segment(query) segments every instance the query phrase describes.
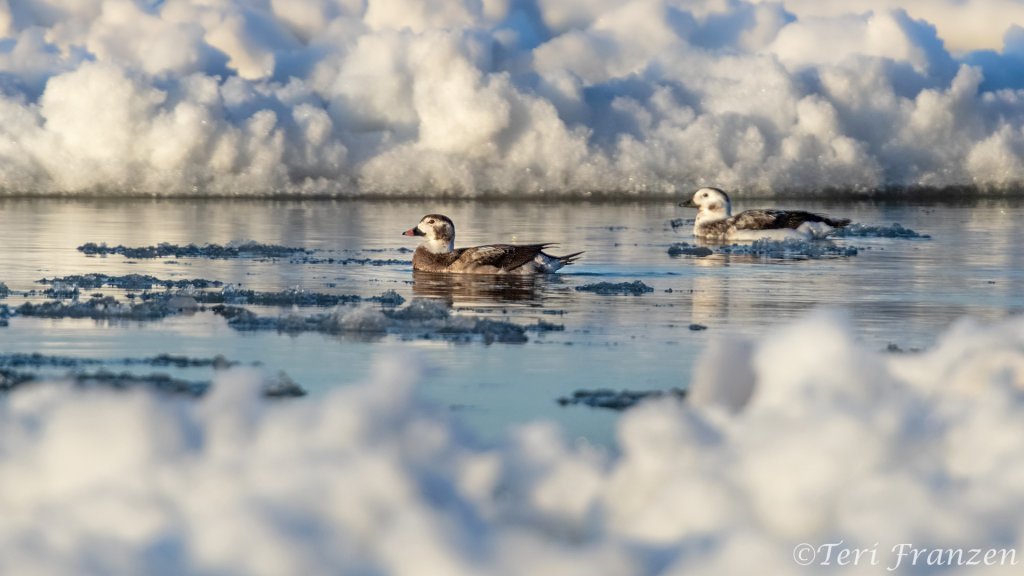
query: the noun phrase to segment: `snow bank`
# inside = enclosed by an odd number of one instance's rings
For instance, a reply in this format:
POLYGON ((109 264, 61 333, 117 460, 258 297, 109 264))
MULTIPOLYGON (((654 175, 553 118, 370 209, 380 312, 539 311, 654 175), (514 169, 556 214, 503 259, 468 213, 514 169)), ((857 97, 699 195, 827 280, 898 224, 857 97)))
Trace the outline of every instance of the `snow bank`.
MULTIPOLYGON (((35 385, 0 398, 0 572, 7 574, 315 574, 328 573, 451 574, 807 574, 794 560, 795 544, 843 542, 852 547, 877 547, 876 566, 863 563, 842 573, 883 574, 897 544, 953 548, 1024 547, 1024 318, 986 325, 966 319, 949 329, 927 354, 889 355, 860 347, 842 314, 817 313, 757 343, 731 338, 711 345, 695 371, 691 404, 674 400, 650 401, 626 413, 616 425, 622 454, 610 458, 565 440, 554 425, 539 423, 517 430, 497 449, 478 448, 457 425, 416 398, 414 382, 424 371, 417 358, 388 356, 368 384, 339 390, 314 402, 257 402, 259 375, 243 371, 227 372, 201 402, 168 400, 140 390, 123 393, 35 385)), ((983 565, 975 572, 1008 574, 983 565)))
POLYGON ((3 0, 0 11, 0 192, 204 195, 329 194, 668 195, 711 183, 742 194, 792 192, 838 193, 887 187, 975 186, 982 192, 1005 191, 1024 182, 1024 8, 1014 0, 828 1, 541 0, 429 1, 393 0, 219 0, 94 0, 72 4, 50 0, 3 0))

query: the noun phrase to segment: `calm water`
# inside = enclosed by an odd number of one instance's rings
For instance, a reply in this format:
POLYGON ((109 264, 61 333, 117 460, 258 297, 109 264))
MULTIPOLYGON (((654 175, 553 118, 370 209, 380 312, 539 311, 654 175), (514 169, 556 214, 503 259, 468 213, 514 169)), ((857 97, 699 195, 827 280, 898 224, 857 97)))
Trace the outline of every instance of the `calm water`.
MULTIPOLYGON (((898 223, 933 237, 929 240, 857 238, 836 242, 864 248, 855 257, 796 261, 717 255, 701 259, 669 257, 668 245, 689 239, 689 227, 672 230, 668 220, 694 215, 670 202, 624 203, 542 203, 159 201, 0 200, 0 280, 14 290, 40 289, 39 278, 98 272, 114 275, 137 273, 172 279, 211 278, 257 290, 306 289, 310 291, 374 296, 392 288, 405 297, 444 298, 458 311, 531 323, 540 319, 565 325, 565 332, 530 333, 530 342, 522 345, 400 340, 396 337, 366 340, 314 334, 239 333, 211 313, 177 316, 159 322, 135 323, 15 318, 0 333, 0 350, 108 359, 169 353, 203 357, 219 354, 243 362, 259 361, 270 371, 284 370, 313 394, 304 401, 315 401, 319 392, 363 380, 376 358, 419 349, 435 368, 421 385, 425 395, 448 407, 485 440, 494 439, 511 425, 538 419, 560 420, 571 435, 610 445, 614 413, 579 407, 561 408, 554 400, 579 388, 658 389, 686 386, 692 366, 709 339, 727 333, 770 334, 778 324, 818 305, 843 306, 851 310, 863 342, 880 350, 891 342, 904 348, 927 347, 947 324, 966 314, 990 319, 1024 311, 1024 233, 1017 224, 1024 216, 1024 203, 995 201, 963 204, 796 203, 807 208, 874 225, 898 223), (495 285, 490 279, 414 277, 410 265, 377 266, 201 259, 128 260, 120 256, 86 257, 74 249, 87 241, 140 246, 162 242, 202 244, 249 240, 315 249, 318 257, 411 258, 398 249, 416 245, 401 234, 427 212, 447 213, 456 222, 459 245, 493 242, 559 242, 553 253, 587 250, 584 259, 555 276, 495 285), (585 283, 641 280, 656 290, 640 296, 603 296, 574 290, 585 283), (708 326, 706 331, 690 331, 691 322, 708 326)), ((192 368, 184 376, 201 380, 210 376, 192 368)), ((13 296, 5 303, 16 307, 23 297, 13 296)), ((767 205, 738 202, 738 209, 767 205)), ((120 295, 106 287, 98 292, 120 295)))

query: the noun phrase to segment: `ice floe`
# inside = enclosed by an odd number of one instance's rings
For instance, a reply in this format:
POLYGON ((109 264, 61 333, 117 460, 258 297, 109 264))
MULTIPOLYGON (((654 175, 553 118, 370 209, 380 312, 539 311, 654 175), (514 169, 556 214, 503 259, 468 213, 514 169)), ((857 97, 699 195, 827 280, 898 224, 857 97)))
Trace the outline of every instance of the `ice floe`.
POLYGON ((813 259, 856 256, 861 249, 855 246, 842 245, 826 240, 808 240, 790 239, 782 240, 760 239, 749 243, 706 246, 696 246, 685 242, 672 244, 666 252, 672 257, 687 256, 702 258, 715 254, 737 256, 749 256, 773 259, 813 259))
POLYGON ((59 301, 55 300, 37 303, 27 302, 17 307, 15 311, 19 316, 51 318, 90 318, 98 320, 154 320, 164 318, 170 315, 185 312, 193 312, 199 310, 200 306, 194 296, 167 294, 141 302, 123 302, 111 296, 93 296, 86 300, 59 301))
POLYGON ((115 254, 134 259, 146 259, 176 257, 222 259, 246 257, 253 258, 284 258, 299 254, 312 252, 306 249, 253 242, 245 242, 234 245, 209 244, 198 246, 194 244, 182 245, 163 243, 154 246, 136 247, 128 247, 121 245, 110 247, 105 244, 87 243, 78 247, 78 251, 91 256, 105 256, 115 254))
POLYGON ((829 235, 837 238, 860 237, 898 238, 915 239, 930 239, 930 235, 919 233, 911 229, 903 227, 900 223, 895 223, 888 225, 875 226, 858 223, 854 223, 846 227, 836 230, 829 235))
POLYGON ((601 282, 583 285, 575 287, 575 290, 581 292, 590 292, 601 295, 633 295, 638 296, 655 290, 641 281, 637 280, 636 281, 615 283, 607 282, 601 282))
MULTIPOLYGON (((60 375, 41 375, 31 371, 0 366, 0 392, 9 393, 20 387, 36 384, 42 386, 50 386, 56 383, 69 383, 79 388, 101 388, 121 391, 136 388, 144 388, 164 394, 182 395, 188 397, 200 397, 209 392, 212 382, 205 380, 190 380, 163 373, 142 374, 129 371, 114 371, 106 367, 101 367, 92 371, 79 367, 86 363, 80 363, 77 368, 60 375)), ((275 375, 263 377, 261 385, 262 395, 269 398, 291 398, 305 396, 307 391, 284 372, 279 372, 275 375)))
POLYGON ((676 388, 667 391, 657 390, 638 390, 582 389, 576 390, 569 396, 560 397, 556 400, 561 406, 576 405, 584 405, 596 408, 603 408, 621 411, 633 407, 642 401, 661 398, 667 395, 674 396, 681 399, 685 397, 685 390, 676 388))
POLYGON ((557 325, 545 321, 530 325, 521 325, 511 322, 470 315, 454 314, 449 306, 442 302, 428 299, 413 299, 406 307, 382 306, 361 306, 312 315, 291 314, 276 316, 262 316, 242 307, 223 305, 213 306, 213 312, 225 318, 230 327, 240 330, 271 330, 288 333, 317 332, 365 337, 377 337, 391 334, 410 339, 436 339, 458 341, 481 341, 488 344, 495 342, 508 343, 522 343, 527 341, 526 330, 542 332, 557 330, 557 325))
POLYGON ((157 287, 180 290, 189 289, 195 289, 199 290, 224 286, 222 282, 214 280, 194 279, 167 280, 148 275, 134 274, 115 276, 99 273, 92 273, 88 274, 39 279, 36 283, 56 286, 61 285, 72 286, 82 290, 91 290, 107 286, 127 290, 147 290, 157 287))
POLYGON ((705 246, 695 246, 685 242, 671 244, 667 251, 670 256, 688 256, 703 257, 708 256, 714 253, 712 249, 705 246))
POLYGON ((716 247, 715 251, 722 254, 752 256, 781 259, 813 259, 829 257, 843 257, 856 256, 859 250, 856 246, 840 245, 832 242, 816 240, 811 241, 792 239, 780 240, 760 239, 747 244, 733 244, 716 247))

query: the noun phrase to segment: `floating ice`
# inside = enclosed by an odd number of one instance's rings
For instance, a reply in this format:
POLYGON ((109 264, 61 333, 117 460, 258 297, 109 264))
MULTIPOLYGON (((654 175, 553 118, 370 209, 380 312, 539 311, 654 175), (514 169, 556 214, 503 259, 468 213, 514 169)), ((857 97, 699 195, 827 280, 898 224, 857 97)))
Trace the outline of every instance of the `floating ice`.
POLYGON ((26 302, 15 309, 16 313, 22 316, 50 318, 90 318, 100 320, 156 320, 174 314, 199 310, 199 305, 194 297, 166 293, 143 302, 122 302, 111 296, 94 296, 84 301, 75 300, 70 302, 50 301, 39 303, 26 302))
POLYGON ((858 223, 854 223, 845 227, 837 229, 831 232, 830 236, 839 238, 848 237, 869 237, 921 239, 930 239, 930 235, 926 234, 921 234, 898 223, 894 223, 888 226, 871 226, 858 223))
POLYGON ((182 257, 222 259, 245 257, 260 258, 283 258, 312 251, 306 249, 251 242, 234 245, 209 244, 202 246, 191 244, 183 246, 167 243, 162 243, 155 246, 137 247, 127 247, 120 245, 111 248, 104 244, 87 243, 76 248, 87 255, 97 255, 102 256, 116 254, 135 259, 147 259, 169 257, 182 258, 182 257))
POLYGON ((641 281, 637 280, 632 282, 622 282, 618 283, 602 282, 577 286, 574 290, 584 292, 591 292, 602 295, 614 295, 621 294, 638 296, 655 290, 641 281))
POLYGON ((686 395, 684 390, 676 388, 668 391, 656 390, 617 390, 605 389, 587 390, 583 389, 575 390, 571 396, 558 398, 557 402, 563 406, 581 404, 597 408, 605 408, 619 411, 634 407, 641 401, 660 398, 668 395, 683 399, 686 395))
POLYGON ((100 387, 121 390, 144 386, 162 393, 190 396, 200 396, 208 390, 210 383, 202 381, 192 381, 173 377, 167 374, 158 373, 148 374, 138 374, 126 371, 115 372, 105 368, 101 368, 95 371, 76 371, 68 374, 65 378, 80 387, 100 387))
POLYGON ((361 296, 350 294, 329 294, 313 292, 300 289, 291 289, 278 292, 262 292, 230 286, 220 292, 204 293, 199 299, 205 303, 225 303, 239 305, 284 306, 336 306, 340 304, 355 303, 363 300, 361 296))
POLYGON ((50 367, 75 368, 86 366, 109 364, 120 364, 135 365, 142 364, 159 367, 173 366, 179 368, 208 367, 216 369, 224 369, 238 365, 238 362, 230 361, 220 354, 210 358, 197 358, 165 354, 142 358, 100 359, 92 358, 47 355, 36 352, 25 354, 21 353, 5 354, 0 354, 0 367, 11 368, 29 368, 36 369, 50 367))
MULTIPOLYGON (((126 390, 136 388, 144 388, 161 393, 195 397, 200 397, 209 391, 212 382, 181 379, 162 373, 141 374, 125 371, 115 372, 107 368, 100 368, 94 371, 77 369, 56 377, 61 382, 70 383, 80 388, 100 388, 116 390, 126 390)), ((262 395, 268 398, 291 398, 305 396, 307 391, 282 371, 275 376, 263 379, 261 386, 262 395)), ((32 372, 0 367, 0 392, 9 392, 21 386, 32 384, 48 385, 55 377, 51 375, 44 378, 32 372)))
POLYGON ((949 186, 976 187, 975 193, 1007 191, 1024 182, 1024 105, 1020 29, 1024 15, 1015 0, 811 2, 627 0, 436 2, 380 1, 114 1, 74 4, 9 0, 0 4, 0 190, 9 193, 172 195, 317 195, 326 194, 673 195, 712 183, 743 193, 915 190, 949 186))
POLYGON ((271 378, 265 378, 261 389, 264 396, 270 398, 292 398, 305 396, 308 394, 306 390, 283 371, 279 371, 271 378))
POLYGON ((129 290, 147 290, 157 286, 169 289, 204 289, 222 286, 222 282, 213 280, 197 279, 167 280, 158 278, 148 275, 132 274, 120 276, 111 276, 100 273, 93 273, 82 275, 74 275, 50 279, 46 278, 40 279, 36 283, 55 285, 61 284, 74 286, 82 290, 91 290, 106 286, 129 290))
POLYGON ((510 322, 474 316, 456 315, 442 302, 424 299, 415 299, 403 308, 395 308, 394 300, 386 292, 381 298, 382 307, 364 306, 307 316, 292 314, 275 317, 263 316, 241 307, 218 305, 211 308, 215 313, 225 318, 231 327, 240 330, 270 330, 295 333, 308 331, 371 337, 395 334, 404 338, 464 341, 479 340, 489 344, 494 342, 511 343, 527 342, 526 330, 530 329, 540 332, 556 330, 556 325, 543 321, 527 327, 510 322))
POLYGON ((449 411, 432 409, 415 393, 414 380, 425 377, 421 359, 386 351, 368 384, 337 389, 314 401, 271 405, 256 400, 262 376, 232 370, 219 376, 207 396, 195 403, 165 399, 141 389, 123 393, 47 386, 27 386, 0 398, 0 505, 5 513, 0 538, 0 572, 7 574, 233 574, 266 575, 320 573, 457 574, 803 574, 821 572, 821 566, 799 567, 792 558, 795 544, 845 542, 854 547, 877 547, 877 564, 852 571, 871 575, 896 561, 890 550, 901 543, 934 548, 1002 548, 1020 550, 1024 541, 1024 317, 987 325, 967 319, 948 329, 929 352, 897 356, 862 347, 841 315, 820 313, 778 328, 765 340, 721 348, 692 385, 706 391, 702 403, 651 400, 626 412, 616 423, 620 452, 607 457, 563 437, 553 424, 537 423, 515 430, 498 446, 482 449, 455 424, 449 411), (737 378, 747 391, 732 389, 737 378))
POLYGON ((338 264, 344 266, 352 265, 375 266, 411 265, 411 260, 406 260, 390 258, 383 259, 375 258, 357 258, 353 257, 343 258, 336 258, 332 257, 322 258, 307 256, 303 256, 300 258, 293 258, 289 262, 307 264, 338 264))
POLYGON ((827 241, 815 240, 809 241, 794 239, 779 240, 761 239, 748 244, 734 244, 716 247, 715 251, 722 254, 737 255, 746 255, 779 259, 814 259, 828 257, 843 257, 856 256, 859 248, 852 246, 843 246, 827 241))
POLYGON ((707 247, 690 245, 689 243, 683 242, 681 243, 675 243, 670 246, 667 251, 670 256, 690 256, 703 257, 708 256, 714 253, 714 251, 707 247))
MULTIPOLYGON (((163 393, 177 394, 198 397, 206 393, 211 385, 209 381, 186 380, 161 373, 140 374, 135 372, 111 370, 109 366, 120 365, 186 368, 211 368, 219 372, 238 365, 220 355, 210 358, 194 358, 161 354, 154 357, 109 359, 44 355, 40 353, 22 354, 0 354, 0 391, 8 392, 22 385, 51 381, 55 378, 79 387, 100 387, 118 390, 143 387, 163 393), (61 369, 63 373, 54 374, 52 369, 61 369)), ((283 371, 271 376, 264 376, 261 389, 264 396, 275 398, 304 396, 307 392, 283 371)))

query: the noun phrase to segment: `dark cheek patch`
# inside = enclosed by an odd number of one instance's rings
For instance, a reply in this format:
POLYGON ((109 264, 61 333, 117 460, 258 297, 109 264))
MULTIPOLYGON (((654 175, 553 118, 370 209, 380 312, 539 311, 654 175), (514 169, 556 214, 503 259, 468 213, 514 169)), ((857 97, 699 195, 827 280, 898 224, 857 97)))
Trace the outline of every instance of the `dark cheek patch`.
POLYGON ((717 210, 721 208, 722 204, 719 202, 714 202, 710 204, 709 203, 708 208, 710 210, 717 210))

